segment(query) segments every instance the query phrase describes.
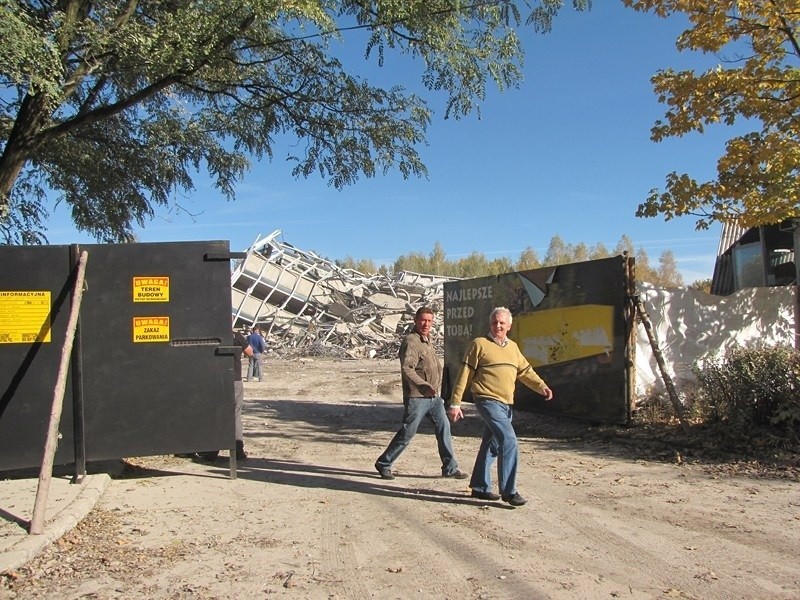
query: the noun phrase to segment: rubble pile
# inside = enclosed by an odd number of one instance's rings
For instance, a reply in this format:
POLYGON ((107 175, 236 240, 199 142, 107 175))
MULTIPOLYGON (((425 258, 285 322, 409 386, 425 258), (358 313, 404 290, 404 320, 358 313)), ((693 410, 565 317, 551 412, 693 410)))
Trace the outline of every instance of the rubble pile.
MULTIPOLYGON (((301 250, 283 241, 280 229, 257 241, 247 250, 245 258, 236 263, 231 277, 232 311, 235 328, 247 329, 257 324, 262 327, 270 351, 285 355, 306 355, 360 358, 396 358, 402 336, 413 328, 413 316, 420 306, 430 306, 440 316, 443 309, 443 283, 453 279, 404 271, 390 277, 382 274, 366 275, 351 269, 345 269, 311 252, 301 250)), ((437 353, 443 354, 443 322, 439 317, 433 336, 437 343, 437 353)))

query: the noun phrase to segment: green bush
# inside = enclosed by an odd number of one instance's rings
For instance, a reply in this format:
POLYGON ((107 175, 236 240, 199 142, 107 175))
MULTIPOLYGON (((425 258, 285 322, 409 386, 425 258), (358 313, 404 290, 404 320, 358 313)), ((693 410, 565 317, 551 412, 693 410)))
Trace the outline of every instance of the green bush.
POLYGON ((693 369, 699 385, 698 400, 707 423, 722 425, 726 434, 734 440, 746 440, 767 429, 778 435, 796 440, 800 432, 800 353, 788 347, 775 347, 753 348, 738 347, 727 350, 722 356, 710 357, 694 364, 693 369))

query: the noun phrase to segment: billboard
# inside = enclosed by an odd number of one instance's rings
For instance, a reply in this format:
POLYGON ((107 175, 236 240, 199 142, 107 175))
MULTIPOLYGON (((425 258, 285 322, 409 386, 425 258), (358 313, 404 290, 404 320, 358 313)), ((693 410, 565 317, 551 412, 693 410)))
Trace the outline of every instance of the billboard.
POLYGON ((516 408, 566 415, 597 422, 627 423, 630 417, 632 348, 631 337, 633 308, 629 299, 631 259, 621 256, 609 258, 453 282, 444 283, 444 327, 445 397, 460 368, 464 353, 471 339, 488 334, 490 312, 501 305, 511 310, 513 321, 509 337, 515 341, 532 366, 554 391, 554 399, 550 402, 519 383, 515 395, 516 408))

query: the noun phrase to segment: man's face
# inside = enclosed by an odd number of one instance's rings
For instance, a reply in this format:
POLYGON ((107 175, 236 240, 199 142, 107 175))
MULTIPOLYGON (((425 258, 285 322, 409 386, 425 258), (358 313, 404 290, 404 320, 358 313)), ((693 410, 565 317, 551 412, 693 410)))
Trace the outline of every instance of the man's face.
POLYGON ((503 341, 506 337, 511 325, 508 314, 504 312, 498 312, 493 315, 490 321, 490 327, 492 335, 499 341, 503 341))
POLYGON ((420 335, 428 337, 433 324, 433 315, 429 313, 423 313, 415 317, 415 329, 420 335))

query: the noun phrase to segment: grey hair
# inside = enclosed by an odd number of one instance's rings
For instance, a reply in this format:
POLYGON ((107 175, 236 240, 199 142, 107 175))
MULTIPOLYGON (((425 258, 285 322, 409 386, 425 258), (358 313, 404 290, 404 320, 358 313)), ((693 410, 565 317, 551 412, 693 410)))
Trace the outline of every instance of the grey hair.
POLYGON ((494 317, 498 313, 504 313, 508 315, 508 321, 510 326, 513 321, 513 316, 511 312, 508 308, 504 307, 495 307, 491 312, 489 317, 490 323, 494 317))

